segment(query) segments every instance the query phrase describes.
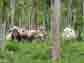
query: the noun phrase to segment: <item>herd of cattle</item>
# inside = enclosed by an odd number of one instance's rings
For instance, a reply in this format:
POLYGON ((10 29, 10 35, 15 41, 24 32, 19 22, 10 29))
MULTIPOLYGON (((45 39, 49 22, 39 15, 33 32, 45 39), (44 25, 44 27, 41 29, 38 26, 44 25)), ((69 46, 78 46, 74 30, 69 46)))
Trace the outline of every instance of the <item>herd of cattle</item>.
POLYGON ((24 28, 16 27, 18 26, 14 26, 10 28, 9 28, 8 32, 6 36, 6 40, 15 40, 19 41, 26 40, 31 41, 35 39, 37 39, 44 40, 48 38, 48 35, 46 31, 41 31, 40 29, 36 30, 30 29, 32 30, 28 30, 24 28))
MULTIPOLYGON (((18 41, 27 40, 31 41, 37 39, 43 40, 48 39, 48 33, 45 31, 39 30, 41 29, 36 30, 30 29, 32 30, 28 30, 24 28, 16 27, 18 26, 14 26, 10 28, 9 28, 8 32, 6 36, 6 40, 17 40, 18 41)), ((76 39, 78 35, 75 31, 75 30, 69 27, 66 27, 64 30, 63 35, 62 35, 65 40, 67 40, 76 39)))

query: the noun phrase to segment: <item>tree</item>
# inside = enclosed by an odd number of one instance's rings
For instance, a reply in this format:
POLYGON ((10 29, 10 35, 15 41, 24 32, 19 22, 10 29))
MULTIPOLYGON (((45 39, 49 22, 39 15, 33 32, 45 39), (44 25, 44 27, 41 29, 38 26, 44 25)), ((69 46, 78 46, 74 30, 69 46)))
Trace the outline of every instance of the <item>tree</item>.
POLYGON ((48 20, 49 22, 48 17, 49 17, 48 14, 48 8, 49 4, 48 6, 48 0, 44 0, 44 4, 45 2, 44 6, 44 10, 45 22, 46 32, 48 29, 48 20))
POLYGON ((77 3, 75 5, 76 9, 76 20, 74 26, 75 30, 76 30, 78 35, 77 40, 81 40, 81 30, 83 26, 82 14, 81 9, 81 0, 74 1, 77 3))
POLYGON ((14 25, 14 21, 15 9, 16 0, 10 0, 10 4, 11 16, 10 20, 11 18, 11 25, 14 25))
POLYGON ((32 0, 32 19, 31 17, 32 25, 32 29, 36 29, 36 14, 37 16, 36 11, 36 0, 32 0))
POLYGON ((6 18, 7 14, 6 16, 7 5, 8 5, 6 0, 1 0, 0 3, 1 3, 0 6, 1 10, 0 8, 1 12, 2 20, 1 19, 2 23, 6 20, 6 18))
POLYGON ((53 43, 52 54, 52 59, 58 61, 58 60, 60 56, 60 28, 59 30, 60 26, 60 2, 61 4, 60 0, 54 0, 54 4, 52 4, 53 6, 52 10, 53 8, 53 14, 52 27, 52 39, 53 43))

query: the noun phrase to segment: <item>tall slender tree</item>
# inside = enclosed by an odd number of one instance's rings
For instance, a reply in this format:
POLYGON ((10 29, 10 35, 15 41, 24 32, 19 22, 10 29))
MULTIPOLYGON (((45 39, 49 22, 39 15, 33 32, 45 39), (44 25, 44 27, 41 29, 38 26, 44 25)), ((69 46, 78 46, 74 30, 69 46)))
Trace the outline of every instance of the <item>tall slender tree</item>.
POLYGON ((76 21, 74 25, 76 25, 74 27, 77 32, 77 36, 78 34, 77 39, 77 40, 81 40, 81 29, 83 26, 82 14, 81 7, 81 0, 74 1, 76 2, 76 21))
POLYGON ((72 0, 68 0, 68 14, 67 12, 68 16, 67 14, 68 20, 68 21, 67 25, 71 25, 72 23, 72 6, 71 8, 72 4, 72 0))
POLYGON ((48 29, 48 20, 49 22, 48 17, 49 17, 48 14, 48 0, 44 0, 45 5, 44 6, 44 11, 45 21, 45 25, 47 31, 48 29))
POLYGON ((58 62, 60 55, 60 28, 59 30, 60 26, 60 4, 61 4, 60 0, 54 0, 54 4, 52 4, 53 6, 52 10, 53 8, 53 14, 52 27, 52 40, 53 44, 52 53, 52 59, 57 61, 58 62))
POLYGON ((2 17, 2 23, 5 21, 6 17, 6 12, 7 6, 7 2, 8 1, 5 0, 1 1, 2 5, 1 4, 2 15, 1 13, 2 17))
POLYGON ((32 0, 32 19, 31 17, 32 25, 32 29, 36 29, 36 14, 37 16, 36 9, 36 0, 32 0))
POLYGON ((11 21, 11 25, 14 25, 14 20, 15 10, 16 0, 10 0, 10 4, 11 14, 11 19, 10 17, 11 21))

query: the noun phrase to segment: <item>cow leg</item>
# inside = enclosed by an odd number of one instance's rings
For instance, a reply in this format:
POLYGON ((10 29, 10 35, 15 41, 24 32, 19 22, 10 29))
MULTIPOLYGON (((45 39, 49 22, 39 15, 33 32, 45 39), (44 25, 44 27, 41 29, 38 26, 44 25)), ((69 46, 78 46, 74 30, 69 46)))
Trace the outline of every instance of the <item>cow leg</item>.
POLYGON ((11 34, 11 39, 14 40, 14 36, 12 35, 11 34))
POLYGON ((21 41, 21 37, 19 36, 17 36, 16 39, 19 43, 21 41))

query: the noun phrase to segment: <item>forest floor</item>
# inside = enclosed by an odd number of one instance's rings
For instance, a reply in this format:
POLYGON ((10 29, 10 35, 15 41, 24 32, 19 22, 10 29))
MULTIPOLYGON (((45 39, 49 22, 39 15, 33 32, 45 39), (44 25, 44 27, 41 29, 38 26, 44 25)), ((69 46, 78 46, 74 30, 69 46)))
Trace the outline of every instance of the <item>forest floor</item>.
MULTIPOLYGON (((0 63, 52 63, 51 60, 51 44, 47 42, 41 42, 43 41, 39 42, 36 42, 36 41, 32 43, 30 42, 29 42, 21 43, 23 42, 17 43, 13 41, 5 41, 7 42, 5 50, 0 52, 0 63)), ((84 63, 84 42, 83 41, 77 42, 79 41, 69 41, 71 42, 66 42, 62 43, 61 52, 61 59, 60 63, 84 63)))
POLYGON ((50 59, 51 61, 50 53, 50 49, 48 45, 49 45, 48 42, 41 42, 43 41, 39 42, 33 41, 33 43, 29 42, 23 42, 25 43, 21 42, 17 43, 14 41, 6 41, 6 45, 5 50, 0 52, 0 63, 51 63, 50 59))
POLYGON ((63 45, 62 43, 63 47, 62 45, 63 49, 61 55, 61 63, 84 63, 84 41, 79 41, 81 42, 77 41, 72 41, 68 42, 66 44, 66 41, 63 45))

